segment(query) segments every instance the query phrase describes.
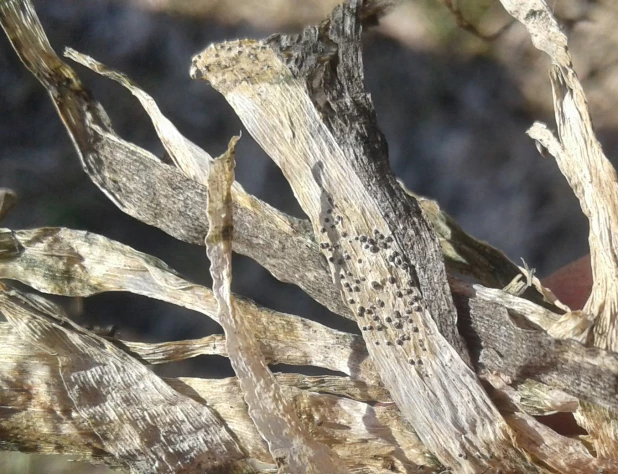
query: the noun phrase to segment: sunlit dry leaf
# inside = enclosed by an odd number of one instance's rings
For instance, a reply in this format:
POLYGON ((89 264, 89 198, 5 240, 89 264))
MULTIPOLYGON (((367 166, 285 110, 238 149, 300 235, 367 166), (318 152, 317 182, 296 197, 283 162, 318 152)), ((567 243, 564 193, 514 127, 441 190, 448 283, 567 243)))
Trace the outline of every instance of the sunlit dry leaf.
POLYGON ((455 328, 456 317, 437 240, 421 214, 418 204, 404 195, 389 169, 385 141, 376 124, 375 113, 362 85, 360 1, 353 1, 336 9, 330 19, 295 36, 276 35, 265 41, 241 41, 213 45, 193 58, 192 77, 206 79, 223 94, 254 138, 282 170, 311 223, 325 255, 330 259, 331 278, 354 313, 381 378, 402 412, 427 447, 444 463, 459 472, 482 472, 485 468, 522 469, 529 463, 511 444, 509 429, 481 387, 469 365, 469 356, 455 328), (358 293, 346 294, 343 284, 361 280, 358 293), (372 323, 369 311, 375 312, 379 319, 372 323))
MULTIPOLYGON (((566 335, 568 331, 581 331, 582 325, 577 322, 588 318, 593 321, 591 343, 600 348, 618 352, 618 234, 618 177, 614 168, 603 152, 602 148, 595 135, 584 91, 575 71, 567 43, 567 37, 561 29, 547 4, 541 0, 501 0, 508 12, 526 27, 536 48, 548 54, 552 62, 550 76, 558 135, 558 140, 544 125, 536 124, 528 131, 529 135, 544 147, 555 157, 557 164, 579 201, 582 209, 590 224, 589 241, 593 283, 591 294, 583 309, 583 314, 575 314, 563 320, 566 329, 558 333, 566 335)), ((609 411, 583 404, 577 416, 580 423, 589 433, 599 455, 618 460, 618 411, 609 411)))
MULTIPOLYGON (((40 291, 67 296, 87 296, 110 291, 125 291, 154 298, 200 312, 218 321, 217 304, 211 290, 185 280, 160 260, 97 234, 60 228, 43 228, 23 231, 0 233, 0 278, 5 278, 18 280, 40 291), (6 249, 19 249, 7 259, 1 258, 6 249)), ((373 384, 377 382, 377 376, 361 339, 357 336, 331 329, 312 321, 258 307, 249 300, 236 299, 236 309, 252 323, 252 330, 261 342, 261 347, 270 362, 297 365, 312 365, 342 372, 373 384)), ((207 343, 201 350, 212 353, 207 343)), ((190 351, 199 352, 194 345, 190 351)))
POLYGON ((213 283, 213 292, 218 304, 218 317, 226 335, 228 356, 240 383, 249 414, 257 429, 267 443, 271 454, 281 472, 294 474, 311 473, 344 473, 348 471, 339 456, 326 445, 318 442, 301 423, 291 404, 283 398, 279 384, 269 369, 254 334, 252 320, 238 313, 231 293, 233 221, 231 187, 234 180, 234 149, 238 138, 233 138, 230 143, 227 152, 215 160, 207 162, 207 187, 208 191, 207 212, 210 226, 206 239, 206 247, 213 283))
POLYGON ((20 336, 58 359, 60 375, 75 409, 88 422, 107 450, 135 473, 176 473, 180 471, 190 473, 202 473, 217 469, 235 473, 253 472, 239 446, 213 410, 177 393, 144 366, 109 342, 81 328, 40 300, 14 291, 0 293, 0 309, 20 336))
MULTIPOLYGON (((0 323, 0 386, 5 387, 0 393, 0 403, 5 409, 0 414, 0 427, 3 431, 3 442, 18 450, 52 454, 64 453, 91 462, 102 462, 113 467, 121 467, 118 461, 107 451, 91 427, 75 408, 60 377, 58 358, 25 339, 9 323, 0 323)), ((418 439, 402 421, 399 411, 393 406, 376 406, 315 394, 304 394, 304 390, 341 392, 346 384, 341 377, 306 377, 295 374, 278 374, 277 380, 291 389, 283 387, 283 393, 294 405, 304 426, 335 449, 349 467, 360 473, 385 474, 393 473, 387 466, 394 466, 403 472, 434 473, 436 467, 429 459, 426 451, 418 439)), ((254 460, 267 464, 271 458, 267 447, 248 415, 237 379, 211 380, 182 378, 163 380, 178 392, 214 409, 234 435, 247 454, 254 460)), ((259 465, 262 472, 269 466, 259 465)))

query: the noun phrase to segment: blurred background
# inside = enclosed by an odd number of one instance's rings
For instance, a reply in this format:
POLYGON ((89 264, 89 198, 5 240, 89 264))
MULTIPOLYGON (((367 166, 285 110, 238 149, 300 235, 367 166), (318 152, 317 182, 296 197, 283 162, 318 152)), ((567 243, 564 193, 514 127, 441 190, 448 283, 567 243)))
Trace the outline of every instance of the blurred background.
MULTIPOLYGON (((587 224, 577 202, 553 160, 541 158, 525 131, 536 119, 554 125, 548 76, 549 59, 532 47, 526 31, 503 11, 498 1, 470 0, 460 2, 461 11, 455 16, 436 0, 405 2, 365 35, 365 78, 383 131, 389 142, 392 171, 412 190, 434 199, 470 233, 503 250, 516 263, 524 259, 541 277, 587 252, 587 224), (457 22, 476 30, 476 34, 458 28, 457 22)), ((161 109, 183 134, 215 156, 225 150, 229 138, 244 128, 225 101, 204 82, 190 81, 188 73, 191 57, 211 43, 246 37, 261 38, 277 32, 294 32, 325 17, 338 1, 328 0, 34 0, 41 21, 57 53, 69 46, 126 73, 156 100, 161 109)), ((0 186, 14 189, 20 200, 1 226, 16 229, 57 225, 99 233, 161 258, 192 281, 210 285, 204 248, 182 243, 119 212, 89 180, 45 91, 20 63, 5 36, 0 33, 0 186)), ((550 0, 569 38, 575 65, 586 90, 597 134, 609 159, 617 155, 618 54, 618 4, 612 1, 550 0)), ((82 324, 118 324, 122 339, 156 341, 196 338, 220 331, 216 324, 196 313, 142 297, 125 294, 107 294, 79 301, 63 300, 72 316, 82 324)), ((235 256, 233 290, 271 308, 308 317, 339 329, 357 331, 353 324, 329 313, 294 286, 281 284, 250 259, 235 256)), ((97 76, 78 65, 73 65, 81 78, 107 110, 119 135, 162 157, 163 149, 148 118, 132 95, 117 84, 97 76)), ((304 216, 282 174, 245 132, 237 149, 236 177, 246 190, 291 215, 304 216)), ((69 468, 56 458, 12 454, 0 461, 0 473, 105 472, 101 469, 73 463, 69 468)), ((155 369, 160 375, 221 377, 233 375, 227 359, 203 357, 155 369)))

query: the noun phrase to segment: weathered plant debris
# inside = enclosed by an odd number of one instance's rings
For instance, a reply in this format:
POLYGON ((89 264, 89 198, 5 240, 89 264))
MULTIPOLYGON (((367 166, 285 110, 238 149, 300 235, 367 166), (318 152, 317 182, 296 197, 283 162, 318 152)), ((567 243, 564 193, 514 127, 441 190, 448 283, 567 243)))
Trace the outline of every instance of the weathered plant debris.
MULTIPOLYGON (((92 428, 76 409, 66 390, 60 375, 58 357, 26 339, 8 323, 0 323, 0 357, 3 362, 0 366, 0 404, 8 409, 0 414, 0 426, 3 431, 3 447, 24 451, 33 451, 41 453, 67 453, 89 462, 102 462, 113 467, 122 467, 121 463, 106 449, 92 428)), ((391 473, 383 467, 391 464, 401 471, 425 473, 434 472, 435 468, 421 443, 404 421, 394 405, 372 407, 364 403, 339 397, 307 393, 306 390, 339 393, 350 388, 349 384, 324 377, 305 377, 292 374, 281 374, 276 377, 283 386, 284 396, 294 404, 303 424, 318 439, 328 442, 354 472, 391 473)), ((163 380, 179 393, 201 404, 207 403, 224 422, 255 465, 259 466, 261 472, 270 472, 267 463, 272 461, 266 445, 249 417, 236 379, 214 380, 180 378, 163 380)), ((159 420, 160 429, 165 429, 164 420, 159 420)))
POLYGON ((136 473, 174 473, 182 471, 188 473, 218 472, 245 473, 253 472, 240 447, 212 409, 176 392, 141 364, 109 342, 81 328, 62 315, 50 303, 13 291, 0 293, 0 309, 21 337, 57 358, 60 377, 73 407, 88 423, 107 451, 136 473))
MULTIPOLYGON (((271 471, 273 462, 260 433, 268 440, 273 457, 299 471, 302 457, 339 465, 315 470, 367 472, 427 472, 438 467, 401 417, 411 423, 427 447, 456 472, 589 472, 618 470, 612 459, 593 458, 581 442, 557 434, 528 415, 577 411, 601 455, 611 455, 613 447, 618 363, 611 341, 614 333, 613 304, 604 298, 615 289, 613 262, 594 278, 597 291, 583 312, 566 312, 526 269, 519 269, 500 252, 469 236, 432 201, 407 196, 388 170, 385 145, 363 87, 359 37, 369 2, 355 1, 336 10, 330 20, 297 36, 275 36, 263 42, 245 41, 212 46, 198 60, 193 74, 203 74, 227 97, 249 129, 285 173, 312 222, 290 218, 244 192, 227 171, 206 184, 211 156, 181 135, 148 96, 123 75, 71 50, 67 55, 128 87, 146 107, 172 160, 189 178, 114 134, 106 114, 83 87, 72 70, 53 53, 28 1, 8 0, 0 4, 0 21, 23 61, 49 91, 75 143, 88 175, 122 210, 185 241, 201 244, 210 229, 218 304, 212 292, 187 282, 158 260, 96 235, 63 229, 0 232, 0 277, 17 279, 46 292, 81 296, 104 291, 131 291, 194 309, 223 322, 227 335, 152 345, 114 341, 114 350, 134 364, 163 363, 210 352, 230 356, 242 374, 240 381, 168 380, 178 397, 190 397, 200 406, 207 406, 239 444, 241 469, 271 471), (234 250, 253 257, 283 281, 292 282, 341 316, 358 319, 365 340, 234 298, 229 294, 231 237, 226 230, 234 214, 234 250), (349 377, 272 376, 265 362, 314 365, 339 370, 349 377), (446 279, 441 254, 450 272, 472 276, 487 286, 517 290, 512 294, 446 279), (292 446, 272 426, 293 427, 303 441, 292 446), (210 217, 218 225, 208 226, 206 206, 224 202, 210 217), (474 372, 493 385, 490 401, 474 372), (398 405, 368 402, 389 402, 390 396, 379 383, 378 371, 398 405), (221 199, 206 199, 222 183, 221 199), (592 342, 602 348, 585 347, 575 341, 592 342), (450 294, 456 295, 459 321, 450 294), (239 381, 250 406, 242 401, 239 381)), ((2 324, 0 333, 8 342, 3 360, 15 360, 0 378, 16 385, 0 403, 15 408, 18 415, 0 420, 4 432, 13 434, 25 426, 47 426, 61 435, 62 451, 140 469, 138 456, 130 444, 120 447, 109 443, 106 420, 112 413, 89 405, 74 395, 81 389, 59 382, 71 360, 72 346, 58 354, 32 337, 19 341, 9 324, 2 324), (57 409, 71 412, 75 421, 37 410, 37 395, 30 404, 17 394, 33 379, 57 400, 57 409), (93 433, 84 420, 92 415, 96 421, 93 433)), ((561 143, 540 129, 540 141, 565 162, 582 160, 583 166, 570 181, 582 195, 600 255, 612 251, 612 234, 603 234, 604 222, 614 223, 613 210, 595 210, 600 202, 612 208, 615 180, 592 134, 583 94, 571 66, 565 40, 543 2, 502 0, 514 15, 528 25, 535 43, 554 56, 554 92, 561 143), (607 194, 600 197, 586 188, 588 172, 607 194), (593 137, 576 153, 582 136, 593 137)), ((40 300, 31 300, 38 309, 26 321, 45 320, 48 333, 66 336, 77 345, 104 347, 95 336, 67 322, 40 300)), ((56 453, 60 449, 51 437, 31 435, 11 438, 12 446, 56 453)), ((119 369, 102 356, 94 359, 112 374, 119 369)), ((89 363, 78 353, 80 367, 89 363)))
POLYGON ((460 472, 479 472, 499 466, 506 469, 522 469, 529 463, 511 445, 509 429, 481 387, 468 365, 468 354, 455 329, 456 317, 437 241, 415 200, 407 199, 389 170, 384 140, 375 123, 375 115, 363 87, 360 48, 360 2, 353 1, 336 9, 330 19, 295 36, 275 36, 264 42, 242 41, 211 46, 193 59, 192 77, 208 79, 227 99, 252 135, 283 171, 310 220, 325 255, 329 258, 333 281, 356 316, 370 354, 383 381, 405 417, 411 422, 423 442, 441 461, 460 472), (344 292, 345 285, 357 284, 360 292, 349 294, 344 292))
MULTIPOLYGON (((588 335, 588 343, 600 348, 618 352, 618 224, 618 177, 614 168, 604 154, 600 144, 595 136, 583 88, 576 74, 567 45, 567 37, 562 31, 545 2, 538 0, 501 0, 507 11, 526 26, 535 47, 548 54, 552 61, 550 76, 552 86, 558 138, 543 124, 536 122, 527 133, 554 156, 558 166, 579 200, 582 209, 590 224, 589 241, 593 279, 592 291, 583 311, 573 317, 592 320, 592 330, 588 335)), ((583 403, 577 417, 580 423, 589 433, 598 455, 618 460, 618 411, 602 409, 583 403)))
MULTIPOLYGON (((85 297, 104 292, 125 291, 157 299, 200 312, 219 322, 217 304, 211 290, 187 281, 158 259, 96 234, 59 228, 45 228, 21 231, 0 230, 0 278, 18 280, 40 291, 66 296, 85 297), (12 258, 2 258, 3 254, 12 258)), ((249 300, 237 298, 235 304, 237 311, 252 322, 253 334, 261 341, 262 349, 270 362, 297 365, 313 365, 345 373, 356 379, 375 384, 379 380, 360 337, 332 329, 315 322, 259 307, 249 300)), ((195 353, 212 353, 209 345, 194 341, 189 348, 183 350, 195 353)))
POLYGON ((213 161, 198 165, 202 169, 206 167, 206 176, 198 176, 197 180, 207 185, 208 192, 207 207, 209 229, 206 239, 206 249, 210 264, 210 270, 213 280, 213 292, 217 301, 219 321, 225 332, 229 359, 238 378, 250 416, 257 429, 269 446, 269 450, 280 472, 295 474, 343 473, 348 472, 338 455, 325 445, 315 440, 301 423, 291 404, 284 399, 280 386, 268 367, 253 332, 251 319, 242 316, 236 311, 231 293, 233 220, 231 189, 234 178, 234 149, 237 138, 233 138, 226 153, 213 161))

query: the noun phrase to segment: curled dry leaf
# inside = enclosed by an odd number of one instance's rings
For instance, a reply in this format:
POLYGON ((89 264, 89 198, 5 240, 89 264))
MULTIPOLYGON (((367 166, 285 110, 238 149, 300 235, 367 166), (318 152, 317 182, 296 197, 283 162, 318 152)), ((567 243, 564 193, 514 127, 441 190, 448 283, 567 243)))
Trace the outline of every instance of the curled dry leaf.
MULTIPOLYGON (((614 168, 605 155, 595 135, 583 88, 576 74, 567 45, 567 38, 560 28, 547 4, 541 0, 501 0, 508 12, 525 25, 536 47, 548 54, 552 62, 550 76, 558 134, 558 139, 542 124, 535 124, 528 132, 531 138, 535 139, 555 157, 558 166, 579 200, 582 209, 589 221, 590 227, 589 239, 593 284, 590 296, 582 311, 564 319, 565 330, 554 332, 565 334, 570 330, 586 336, 586 320, 591 319, 593 323, 589 342, 598 347, 616 352, 618 348, 618 234, 618 177, 614 168)), ((589 433, 599 455, 618 460, 618 412, 583 404, 577 415, 579 422, 589 433)))
POLYGON ((291 404, 283 396, 279 384, 269 369, 253 332, 251 319, 242 316, 236 311, 231 293, 232 265, 233 215, 231 188, 234 178, 234 149, 238 138, 233 138, 226 153, 214 160, 205 163, 207 171, 206 183, 208 191, 207 210, 209 229, 206 239, 206 249, 210 264, 210 270, 213 280, 213 292, 218 305, 219 321, 226 334, 228 356, 240 383, 249 414, 257 429, 268 444, 270 453, 281 472, 295 474, 344 473, 348 471, 339 456, 327 446, 315 440, 301 423, 291 404))

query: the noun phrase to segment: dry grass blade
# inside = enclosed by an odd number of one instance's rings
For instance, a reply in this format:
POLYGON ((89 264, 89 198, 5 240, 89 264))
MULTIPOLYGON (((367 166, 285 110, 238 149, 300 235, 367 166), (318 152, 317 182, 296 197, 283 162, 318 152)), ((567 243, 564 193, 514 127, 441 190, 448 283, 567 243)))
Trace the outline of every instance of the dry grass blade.
POLYGON ((206 240, 206 250, 211 264, 210 269, 213 280, 213 292, 218 305, 218 317, 226 335, 228 356, 239 380, 249 413, 257 429, 268 444, 270 452, 280 472, 293 474, 310 473, 343 473, 348 472, 338 455, 325 445, 316 441, 301 423, 291 404, 284 399, 279 384, 269 369, 255 337, 250 318, 240 316, 236 310, 231 292, 233 221, 231 187, 234 180, 234 149, 238 138, 232 138, 226 153, 213 161, 206 163, 208 198, 207 213, 210 225, 206 240))

